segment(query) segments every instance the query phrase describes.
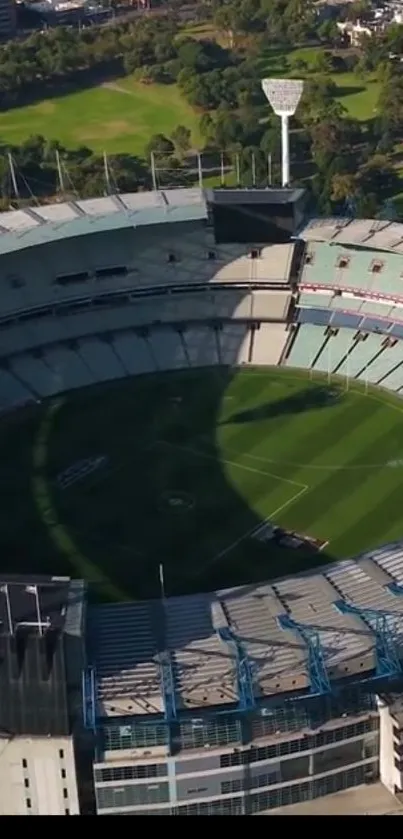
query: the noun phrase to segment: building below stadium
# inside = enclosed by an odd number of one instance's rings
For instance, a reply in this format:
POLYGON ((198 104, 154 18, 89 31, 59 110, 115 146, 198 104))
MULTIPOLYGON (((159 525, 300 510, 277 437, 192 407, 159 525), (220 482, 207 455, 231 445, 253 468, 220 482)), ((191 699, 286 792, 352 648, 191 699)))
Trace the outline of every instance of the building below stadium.
MULTIPOLYGON (((403 598, 390 570, 403 568, 403 545, 394 545, 362 557, 271 583, 232 589, 217 593, 93 607, 90 613, 89 644, 92 667, 87 673, 85 696, 86 723, 95 733, 94 779, 97 815, 255 815, 381 781, 389 792, 387 811, 399 810, 398 796, 403 787, 403 714, 401 670, 392 650, 392 634, 371 622, 371 603, 391 612, 399 622, 403 613, 403 598), (326 665, 320 651, 319 633, 326 650, 326 665)), ((368 791, 367 812, 371 812, 371 795, 368 791)))
POLYGON ((0 663, 0 815, 80 815, 78 791, 74 734, 80 723, 81 672, 84 662, 84 584, 64 578, 46 577, 25 578, 8 576, 0 581, 1 656, 0 663))

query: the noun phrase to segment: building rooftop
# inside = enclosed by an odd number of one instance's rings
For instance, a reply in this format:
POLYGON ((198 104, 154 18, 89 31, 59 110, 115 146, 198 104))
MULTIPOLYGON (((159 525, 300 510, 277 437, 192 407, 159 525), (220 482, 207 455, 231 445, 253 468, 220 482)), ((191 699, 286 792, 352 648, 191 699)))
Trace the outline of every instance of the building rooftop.
POLYGON ((383 610, 397 648, 403 647, 403 598, 397 585, 403 584, 403 543, 396 543, 352 559, 286 579, 192 596, 168 598, 162 601, 93 606, 90 617, 90 656, 96 669, 98 709, 99 717, 160 713, 165 709, 163 666, 169 659, 177 710, 194 710, 237 702, 239 698, 239 664, 247 660, 255 699, 309 689, 311 676, 308 664, 308 646, 296 629, 282 628, 278 619, 283 615, 317 635, 321 645, 325 669, 330 679, 339 679, 373 671, 376 665, 376 642, 368 610, 383 610), (367 612, 366 616, 341 613, 335 604, 341 600, 367 612))

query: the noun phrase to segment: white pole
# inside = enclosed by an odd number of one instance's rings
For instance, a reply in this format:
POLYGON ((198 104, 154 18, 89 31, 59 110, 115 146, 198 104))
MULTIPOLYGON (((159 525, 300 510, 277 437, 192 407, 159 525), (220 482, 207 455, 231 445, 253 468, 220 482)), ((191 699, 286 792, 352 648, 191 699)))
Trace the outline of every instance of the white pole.
POLYGON ((289 118, 287 114, 281 114, 281 122, 282 144, 282 184, 283 188, 288 186, 290 178, 289 169, 289 118))
POLYGON ((202 189, 203 187, 203 179, 202 162, 202 158, 200 153, 199 152, 197 156, 198 164, 198 170, 199 188, 202 189))
POLYGON ((236 175, 236 186, 240 187, 240 168, 239 153, 235 155, 236 175))
POLYGON ((150 158, 151 162, 152 187, 154 191, 157 191, 158 189, 156 174, 155 159, 154 152, 151 152, 150 158))
POLYGON ((43 635, 43 630, 41 616, 39 598, 38 586, 36 585, 32 586, 30 585, 26 587, 26 592, 31 594, 35 596, 35 600, 37 617, 37 621, 40 635, 43 635))
POLYGON ((9 634, 13 636, 13 625, 12 620, 11 607, 9 593, 9 589, 7 584, 5 584, 0 589, 5 595, 6 602, 7 616, 9 630, 9 634))
POLYGON ((160 564, 159 567, 159 575, 161 594, 161 599, 164 600, 165 598, 165 592, 164 573, 164 569, 162 564, 160 564))
POLYGON ((331 337, 329 338, 328 349, 328 384, 330 384, 331 378, 331 337))

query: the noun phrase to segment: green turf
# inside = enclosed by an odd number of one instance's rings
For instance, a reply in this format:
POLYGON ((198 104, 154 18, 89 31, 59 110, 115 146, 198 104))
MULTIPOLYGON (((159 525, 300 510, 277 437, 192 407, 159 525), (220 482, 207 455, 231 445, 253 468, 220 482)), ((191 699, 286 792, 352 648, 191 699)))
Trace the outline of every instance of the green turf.
POLYGON ((287 370, 230 372, 213 370, 149 376, 92 388, 4 420, 0 427, 1 478, 0 545, 3 571, 83 575, 98 584, 106 596, 154 596, 158 591, 158 565, 164 563, 167 593, 180 593, 278 576, 355 553, 403 535, 401 488, 403 461, 402 403, 377 391, 348 390, 336 382, 310 381, 306 375, 287 370), (261 543, 252 534, 267 518, 286 528, 329 543, 322 553, 303 552, 261 543), (57 474, 81 459, 105 454, 105 466, 66 489, 59 488, 57 474))
POLYGON ((2 141, 18 144, 35 134, 41 135, 50 140, 57 140, 67 147, 87 146, 97 152, 143 154, 146 145, 152 135, 158 133, 170 134, 180 123, 192 130, 192 140, 195 147, 200 144, 198 129, 199 117, 182 96, 176 85, 143 85, 130 76, 104 85, 44 101, 34 105, 9 110, 2 113, 0 136, 2 141))

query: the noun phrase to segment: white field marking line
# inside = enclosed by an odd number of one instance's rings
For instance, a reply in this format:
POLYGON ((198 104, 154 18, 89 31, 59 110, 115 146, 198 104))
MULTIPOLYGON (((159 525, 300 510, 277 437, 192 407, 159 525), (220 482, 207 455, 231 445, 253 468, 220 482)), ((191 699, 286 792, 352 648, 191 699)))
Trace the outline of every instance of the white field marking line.
MULTIPOLYGON (((130 457, 113 464, 111 464, 105 468, 107 469, 101 469, 94 473, 87 475, 83 480, 77 481, 70 485, 67 489, 74 486, 79 492, 82 489, 90 489, 95 486, 106 482, 114 475, 128 466, 132 464, 136 457, 136 452, 130 457)), ((159 441, 153 441, 144 447, 144 451, 150 450, 157 445, 159 441)), ((71 498, 72 493, 68 494, 71 498)), ((67 495, 64 497, 68 498, 67 495)))
MULTIPOLYGON (((309 485, 294 481, 288 478, 283 477, 272 472, 245 465, 237 461, 227 459, 223 458, 219 458, 220 462, 246 471, 264 476, 271 477, 283 482, 300 488, 300 489, 305 491, 309 489, 309 485)), ((210 460, 218 460, 217 456, 203 452, 195 448, 181 445, 162 440, 158 440, 155 445, 164 445, 179 450, 183 451, 198 457, 210 460)))
MULTIPOLYGON (((223 446, 235 455, 253 460, 258 462, 290 467, 309 469, 319 471, 351 471, 370 470, 391 468, 391 461, 383 463, 357 465, 353 466, 345 465, 334 465, 308 464, 285 461, 280 461, 245 452, 241 452, 229 446, 223 446)), ((403 468, 403 459, 402 464, 400 468, 403 468)))
POLYGON ((300 496, 309 490, 308 486, 305 485, 299 489, 297 493, 277 508, 258 525, 255 526, 244 533, 224 549, 213 557, 208 565, 213 565, 250 536, 252 536, 257 533, 269 522, 292 504, 295 503, 300 496))

